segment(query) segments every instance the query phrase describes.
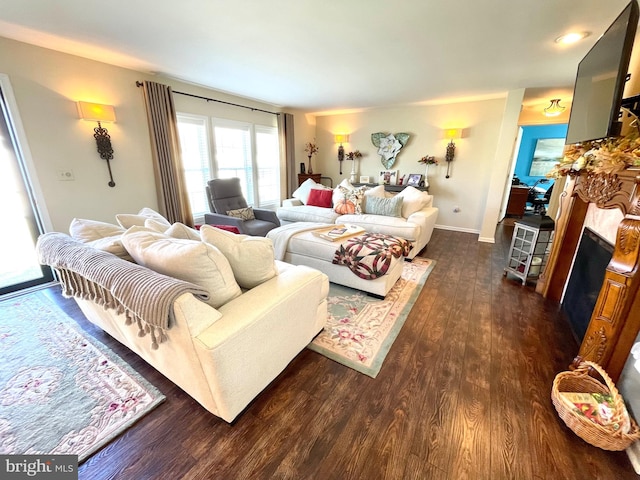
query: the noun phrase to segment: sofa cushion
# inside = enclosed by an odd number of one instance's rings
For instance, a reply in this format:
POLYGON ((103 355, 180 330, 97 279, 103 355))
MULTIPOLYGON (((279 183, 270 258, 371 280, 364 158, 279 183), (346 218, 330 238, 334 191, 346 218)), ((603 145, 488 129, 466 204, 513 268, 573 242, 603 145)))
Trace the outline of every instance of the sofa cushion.
POLYGON ((402 217, 407 218, 412 214, 431 204, 432 202, 432 196, 425 192, 420 191, 412 186, 406 186, 397 196, 403 198, 402 217))
POLYGON ((420 235, 420 226, 412 222, 407 222, 403 217, 392 217, 369 214, 362 214, 360 215, 342 215, 337 218, 335 223, 353 224, 363 227, 367 232, 374 233, 381 233, 400 237, 408 240, 415 241, 420 235))
POLYGON ((220 250, 205 242, 185 239, 175 239, 164 234, 150 231, 143 227, 133 226, 122 235, 122 242, 136 262, 159 273, 193 283, 207 290, 210 297, 207 303, 216 309, 241 294, 240 287, 235 280, 231 266, 220 250))
POLYGON ((302 205, 300 206, 285 206, 278 208, 277 215, 280 220, 284 222, 310 222, 326 224, 333 224, 339 215, 333 209, 313 206, 302 205))
POLYGON ((150 208, 144 207, 136 214, 117 214, 116 219, 121 226, 126 229, 135 226, 144 226, 146 220, 150 218, 165 224, 167 228, 171 226, 171 223, 162 215, 150 208))
POLYGON ((394 217, 402 217, 403 198, 398 196, 391 198, 382 198, 374 196, 367 196, 363 202, 364 208, 364 213, 378 215, 394 217))
POLYGON ((313 206, 328 208, 332 208, 332 200, 333 190, 324 189, 320 189, 312 188, 310 192, 306 205, 313 206))
POLYGON ((255 220, 255 215, 252 207, 245 207, 243 208, 235 209, 226 211, 226 215, 231 217, 238 218, 245 221, 250 220, 255 220))
POLYGON ((229 262, 237 282, 242 288, 250 289, 274 277, 277 273, 273 243, 270 239, 245 235, 238 235, 207 225, 203 225, 200 232, 203 241, 212 245, 219 249, 229 262))

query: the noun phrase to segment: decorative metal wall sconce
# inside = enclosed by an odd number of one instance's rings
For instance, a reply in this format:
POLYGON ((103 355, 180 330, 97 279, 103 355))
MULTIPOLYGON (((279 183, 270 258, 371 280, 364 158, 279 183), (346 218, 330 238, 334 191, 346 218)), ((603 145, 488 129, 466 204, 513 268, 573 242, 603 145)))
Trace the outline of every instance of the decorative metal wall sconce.
POLYGON ((113 150, 107 129, 102 127, 101 122, 112 123, 116 121, 114 106, 79 101, 78 104, 78 110, 81 119, 89 121, 95 121, 99 124, 94 130, 94 137, 96 141, 97 149, 101 159, 106 160, 110 178, 108 185, 115 188, 111 167, 109 162, 113 159, 113 150))
POLYGON ((345 134, 335 134, 334 139, 335 143, 339 143, 340 144, 338 148, 338 160, 340 164, 340 170, 339 172, 341 176, 342 174, 342 163, 344 160, 344 148, 342 144, 348 142, 349 136, 345 134))
POLYGON ((454 139, 462 137, 462 129, 453 128, 444 130, 444 138, 451 140, 447 145, 446 149, 445 160, 447 163, 447 172, 445 178, 450 178, 450 163, 454 160, 455 152, 455 146, 454 139))
POLYGON ((550 100, 550 105, 544 109, 544 116, 551 117, 558 116, 565 111, 566 107, 559 105, 560 99, 556 98, 550 100))

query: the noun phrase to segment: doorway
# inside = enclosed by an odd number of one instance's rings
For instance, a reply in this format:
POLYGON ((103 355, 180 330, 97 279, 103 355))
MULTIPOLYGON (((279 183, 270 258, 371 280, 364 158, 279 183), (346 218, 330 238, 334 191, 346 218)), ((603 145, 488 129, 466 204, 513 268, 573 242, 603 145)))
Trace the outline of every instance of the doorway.
POLYGON ((3 233, 0 237, 0 295, 3 295, 50 282, 54 280, 53 274, 50 268, 39 264, 35 248, 37 238, 44 230, 25 163, 24 152, 17 134, 16 123, 18 118, 15 109, 9 110, 12 96, 6 75, 0 78, 0 202, 2 214, 3 233))

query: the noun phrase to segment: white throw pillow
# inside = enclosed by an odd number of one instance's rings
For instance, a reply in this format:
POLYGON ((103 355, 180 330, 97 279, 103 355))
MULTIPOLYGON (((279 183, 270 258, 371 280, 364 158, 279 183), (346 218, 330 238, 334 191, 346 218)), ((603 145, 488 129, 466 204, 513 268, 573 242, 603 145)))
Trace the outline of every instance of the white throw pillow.
POLYGON ((167 219, 157 212, 150 208, 144 207, 136 214, 117 214, 116 219, 120 225, 126 229, 135 226, 144 226, 147 219, 153 219, 161 223, 165 224, 168 229, 172 225, 167 219))
POLYGON ((122 235, 126 230, 120 226, 104 222, 91 220, 74 218, 71 223, 69 228, 69 232, 72 238, 85 243, 96 240, 117 235, 122 235))
POLYGON ((173 238, 194 240, 201 241, 200 233, 195 229, 183 224, 179 222, 176 222, 168 229, 163 233, 173 238))
POLYGON ((145 228, 135 226, 126 231, 122 237, 124 246, 136 262, 159 273, 193 283, 207 290, 210 297, 207 303, 216 309, 241 294, 240 288, 235 280, 230 264, 222 253, 216 248, 209 244, 199 241, 172 238, 163 234, 149 231, 145 228))
POLYGON ((147 218, 144 223, 144 227, 159 233, 165 233, 168 229, 167 225, 163 222, 150 218, 147 218))
POLYGON ((345 195, 341 189, 341 188, 349 190, 354 190, 355 188, 348 179, 343 179, 338 186, 334 187, 334 192, 332 198, 332 202, 334 206, 339 202, 345 198, 345 195))
POLYGON ((250 289, 272 278, 278 274, 275 262, 275 255, 272 239, 235 234, 207 225, 203 225, 200 230, 202 241, 217 247, 227 259, 230 264, 237 282, 242 288, 250 289))
POLYGON ((313 179, 309 178, 304 182, 292 193, 292 197, 302 201, 303 204, 307 204, 311 189, 331 189, 321 184, 316 183, 313 179))
POLYGON ((412 214, 420 210, 426 206, 431 202, 432 196, 425 192, 420 191, 412 186, 407 186, 397 195, 403 198, 402 215, 404 218, 408 218, 412 214))
POLYGON ((385 190, 384 185, 378 185, 378 186, 371 188, 370 188, 365 191, 365 197, 369 196, 381 198, 390 198, 390 197, 385 190))
POLYGON ((94 248, 111 253, 123 259, 131 261, 132 259, 121 242, 121 237, 125 230, 120 226, 103 222, 91 220, 74 218, 71 223, 69 230, 71 237, 94 248))
POLYGON ((128 261, 134 261, 122 243, 122 233, 114 236, 100 238, 86 242, 86 244, 96 249, 108 252, 121 258, 128 261))

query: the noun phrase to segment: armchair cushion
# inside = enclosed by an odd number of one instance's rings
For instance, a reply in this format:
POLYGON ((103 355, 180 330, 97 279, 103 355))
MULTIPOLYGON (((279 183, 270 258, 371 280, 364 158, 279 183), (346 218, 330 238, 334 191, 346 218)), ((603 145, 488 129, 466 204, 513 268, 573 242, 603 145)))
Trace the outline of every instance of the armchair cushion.
POLYGON ((229 262, 237 282, 242 288, 249 289, 261 284, 277 275, 273 242, 269 239, 244 235, 238 235, 207 225, 203 225, 200 230, 203 241, 212 245, 219 249, 229 262))

